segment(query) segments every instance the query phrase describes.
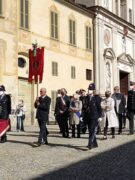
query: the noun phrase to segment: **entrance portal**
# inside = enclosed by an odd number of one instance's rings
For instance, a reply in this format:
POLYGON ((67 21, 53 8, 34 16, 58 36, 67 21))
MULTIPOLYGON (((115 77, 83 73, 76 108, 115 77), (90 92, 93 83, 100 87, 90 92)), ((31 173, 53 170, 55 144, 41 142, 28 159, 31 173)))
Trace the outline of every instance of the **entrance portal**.
POLYGON ((128 93, 128 83, 129 73, 128 73, 121 71, 120 72, 120 92, 124 94, 125 95, 129 94, 128 93))

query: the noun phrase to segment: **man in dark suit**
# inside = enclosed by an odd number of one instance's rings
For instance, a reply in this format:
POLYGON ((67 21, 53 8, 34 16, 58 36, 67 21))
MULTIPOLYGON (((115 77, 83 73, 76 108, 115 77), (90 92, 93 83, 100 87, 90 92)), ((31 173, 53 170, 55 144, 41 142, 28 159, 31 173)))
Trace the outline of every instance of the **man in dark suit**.
POLYGON ((11 100, 10 95, 5 94, 5 88, 2 84, 0 87, 0 123, 2 128, 1 129, 0 136, 1 134, 0 143, 5 143, 7 140, 6 132, 9 128, 9 114, 11 114, 11 100))
POLYGON ((119 123, 119 127, 118 134, 121 134, 122 133, 122 129, 123 115, 124 111, 125 113, 126 100, 124 94, 120 93, 120 91, 119 86, 115 86, 114 89, 114 93, 112 95, 113 100, 114 98, 115 106, 114 106, 116 114, 118 118, 119 123))
POLYGON ((46 126, 48 119, 50 106, 51 102, 51 98, 46 95, 46 88, 41 88, 40 91, 40 97, 37 98, 34 104, 34 105, 37 110, 36 115, 37 120, 38 118, 38 122, 40 130, 39 134, 38 141, 37 145, 40 146, 42 144, 48 144, 47 137, 47 131, 46 126))
POLYGON ((99 95, 94 92, 96 92, 95 88, 95 84, 93 83, 91 83, 88 88, 88 92, 89 91, 87 96, 86 97, 86 105, 85 103, 87 114, 87 119, 89 134, 88 146, 86 146, 90 149, 97 147, 98 147, 98 145, 96 139, 96 135, 95 131, 98 125, 98 119, 101 118, 102 111, 101 108, 101 99, 99 95))
POLYGON ((55 109, 55 113, 59 116, 59 121, 61 122, 62 134, 63 137, 69 137, 68 121, 69 115, 70 99, 66 94, 66 92, 65 88, 62 88, 61 91, 61 97, 58 97, 56 103, 55 109))
POLYGON ((61 97, 61 91, 60 88, 57 92, 57 96, 56 100, 55 107, 54 115, 59 127, 60 131, 58 132, 62 133, 62 123, 60 118, 60 114, 57 107, 57 99, 59 102, 59 97, 61 97))
POLYGON ((128 91, 127 107, 127 116, 129 120, 129 134, 134 134, 134 127, 135 113, 135 85, 133 85, 131 89, 131 90, 128 91))

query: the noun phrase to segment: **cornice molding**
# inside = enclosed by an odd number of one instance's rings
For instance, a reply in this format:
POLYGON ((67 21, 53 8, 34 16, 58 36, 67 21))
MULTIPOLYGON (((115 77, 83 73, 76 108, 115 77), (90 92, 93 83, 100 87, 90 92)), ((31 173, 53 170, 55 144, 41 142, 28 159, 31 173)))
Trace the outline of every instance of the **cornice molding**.
POLYGON ((104 8, 100 6, 92 6, 94 7, 90 7, 86 8, 94 12, 95 16, 95 17, 99 14, 100 14, 106 17, 116 23, 124 27, 124 26, 128 26, 128 28, 131 32, 135 33, 135 26, 132 24, 123 19, 115 14, 104 8))

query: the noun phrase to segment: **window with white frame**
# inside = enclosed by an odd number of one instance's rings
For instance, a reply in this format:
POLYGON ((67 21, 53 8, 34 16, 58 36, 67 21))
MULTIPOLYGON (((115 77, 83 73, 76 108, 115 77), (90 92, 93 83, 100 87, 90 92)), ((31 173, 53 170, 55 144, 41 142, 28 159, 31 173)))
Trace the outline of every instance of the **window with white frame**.
POLYGON ((58 63, 56 62, 52 62, 52 76, 58 76, 58 63))
POLYGON ((92 38, 91 33, 91 27, 87 26, 86 27, 86 50, 91 51, 92 47, 91 36, 92 38))
POLYGON ((69 43, 74 46, 76 45, 76 25, 74 20, 70 19, 69 22, 69 43))
POLYGON ((54 111, 55 109, 56 100, 57 96, 57 91, 52 90, 51 93, 51 110, 54 111))
POLYGON ((25 29, 29 29, 29 1, 27 0, 20 0, 20 27, 25 29))
POLYGON ((71 66, 71 78, 74 79, 76 78, 76 70, 74 66, 71 66))
POLYGON ((58 14, 55 12, 51 11, 51 38, 56 39, 58 39, 58 14))

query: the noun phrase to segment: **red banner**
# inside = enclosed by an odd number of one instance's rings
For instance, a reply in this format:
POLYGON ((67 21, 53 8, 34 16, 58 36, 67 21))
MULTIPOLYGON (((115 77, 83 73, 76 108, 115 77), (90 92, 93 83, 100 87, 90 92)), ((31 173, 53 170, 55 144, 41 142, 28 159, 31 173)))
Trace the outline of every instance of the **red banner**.
POLYGON ((0 137, 4 135, 9 128, 9 121, 4 119, 0 119, 0 137))
POLYGON ((41 48, 36 48, 36 53, 34 56, 34 50, 31 50, 30 48, 29 53, 29 73, 28 82, 30 82, 31 84, 32 80, 35 80, 36 84, 38 80, 38 75, 39 77, 39 82, 41 83, 43 78, 43 74, 44 62, 44 49, 43 47, 41 48))

